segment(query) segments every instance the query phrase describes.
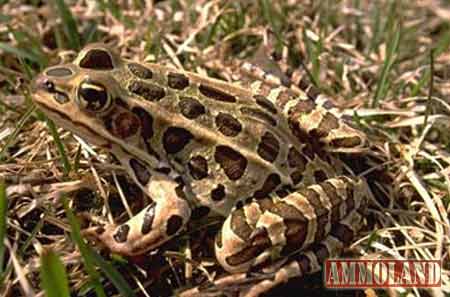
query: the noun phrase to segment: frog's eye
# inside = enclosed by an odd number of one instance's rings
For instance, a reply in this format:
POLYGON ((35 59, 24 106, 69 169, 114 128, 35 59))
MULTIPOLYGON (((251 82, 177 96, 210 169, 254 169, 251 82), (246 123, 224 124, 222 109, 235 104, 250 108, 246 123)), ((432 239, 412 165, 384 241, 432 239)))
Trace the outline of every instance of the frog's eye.
POLYGON ((85 110, 96 113, 104 113, 108 111, 112 105, 112 99, 105 86, 99 83, 88 80, 84 80, 80 85, 77 92, 77 102, 80 107, 85 110))

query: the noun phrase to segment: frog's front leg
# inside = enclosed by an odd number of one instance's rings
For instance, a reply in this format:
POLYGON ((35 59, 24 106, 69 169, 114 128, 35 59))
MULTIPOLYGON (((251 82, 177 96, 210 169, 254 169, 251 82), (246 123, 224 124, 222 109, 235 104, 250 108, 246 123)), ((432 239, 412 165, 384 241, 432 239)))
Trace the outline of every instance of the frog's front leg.
POLYGON ((103 228, 97 228, 90 234, 94 234, 95 238, 103 244, 113 252, 123 255, 129 256, 142 254, 159 246, 177 234, 189 220, 191 213, 190 207, 183 194, 183 185, 176 182, 164 175, 152 175, 147 185, 148 192, 153 201, 150 204, 126 222, 120 225, 109 225, 103 228))

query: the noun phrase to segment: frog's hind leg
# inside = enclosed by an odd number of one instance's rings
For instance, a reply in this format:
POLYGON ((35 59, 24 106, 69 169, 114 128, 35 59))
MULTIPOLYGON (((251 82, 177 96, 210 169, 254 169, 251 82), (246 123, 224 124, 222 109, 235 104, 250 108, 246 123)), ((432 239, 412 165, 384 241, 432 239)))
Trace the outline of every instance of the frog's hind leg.
POLYGON ((307 250, 294 254, 287 258, 282 259, 258 270, 252 269, 251 271, 235 273, 221 278, 213 282, 182 292, 179 297, 213 297, 226 295, 227 296, 256 297, 285 282, 292 278, 297 278, 320 271, 326 259, 340 254, 343 248, 350 244, 364 224, 364 216, 361 214, 363 206, 358 209, 354 209, 342 220, 334 225, 329 234, 320 242, 309 247, 307 250))
POLYGON ((216 256, 219 262, 225 269, 233 274, 218 280, 206 287, 202 286, 188 291, 180 296, 215 296, 214 292, 225 290, 245 292, 244 296, 255 296, 293 277, 297 277, 320 270, 321 264, 325 258, 338 254, 339 250, 350 243, 363 224, 364 217, 359 213, 365 209, 367 197, 366 186, 363 180, 340 176, 311 186, 300 189, 283 197, 270 197, 252 201, 233 210, 225 222, 216 240, 216 256), (259 271, 254 273, 248 271, 259 271))
POLYGON ((365 183, 359 179, 353 179, 343 176, 339 176, 298 190, 283 197, 275 195, 261 199, 250 201, 241 207, 234 209, 225 221, 216 241, 216 256, 219 262, 227 271, 232 272, 246 271, 255 266, 264 265, 276 258, 286 257, 299 250, 306 250, 312 245, 321 241, 331 232, 333 226, 341 221, 354 209, 359 209, 366 200, 366 193, 365 183))
MULTIPOLYGON (((256 297, 263 293, 268 291, 278 285, 285 283, 292 278, 300 277, 320 271, 324 264, 326 259, 340 255, 344 247, 348 246, 354 239, 357 234, 364 224, 364 216, 360 209, 354 209, 340 222, 333 227, 329 235, 318 244, 311 246, 307 251, 296 254, 290 257, 288 261, 281 265, 274 264, 264 269, 260 273, 256 273, 255 276, 260 279, 240 291, 239 297, 256 297)), ((246 277, 251 279, 251 275, 246 277)))
POLYGON ((302 142, 308 141, 327 151, 334 152, 359 152, 367 146, 366 136, 360 131, 352 127, 352 125, 330 99, 319 92, 312 84, 304 83, 304 79, 296 78, 301 81, 300 87, 290 84, 284 83, 282 79, 275 75, 265 71, 261 68, 253 64, 244 61, 239 67, 243 72, 257 80, 251 84, 247 84, 252 91, 257 102, 268 102, 276 106, 284 115, 288 119, 290 127, 294 135, 302 142))

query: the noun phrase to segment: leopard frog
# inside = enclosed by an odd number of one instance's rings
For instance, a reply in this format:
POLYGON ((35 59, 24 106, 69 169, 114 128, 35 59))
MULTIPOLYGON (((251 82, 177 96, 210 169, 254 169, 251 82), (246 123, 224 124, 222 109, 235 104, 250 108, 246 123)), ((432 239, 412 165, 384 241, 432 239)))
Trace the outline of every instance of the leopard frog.
POLYGON ((140 63, 123 59, 104 44, 91 44, 82 50, 73 62, 48 68, 35 78, 32 89, 34 102, 46 115, 62 127, 78 135, 89 142, 110 152, 118 159, 129 175, 148 197, 150 203, 126 223, 95 228, 94 237, 113 252, 128 256, 141 254, 156 248, 185 229, 192 216, 211 215, 224 217, 223 225, 215 240, 216 258, 225 270, 236 274, 273 261, 274 255, 279 259, 286 259, 300 251, 303 258, 294 262, 297 266, 289 276, 312 271, 323 258, 330 254, 330 246, 345 245, 362 220, 354 213, 363 208, 366 195, 362 181, 357 178, 343 175, 336 164, 332 151, 348 150, 365 145, 364 134, 352 128, 317 98, 291 92, 286 88, 269 88, 262 84, 255 90, 188 72, 150 63, 140 63))

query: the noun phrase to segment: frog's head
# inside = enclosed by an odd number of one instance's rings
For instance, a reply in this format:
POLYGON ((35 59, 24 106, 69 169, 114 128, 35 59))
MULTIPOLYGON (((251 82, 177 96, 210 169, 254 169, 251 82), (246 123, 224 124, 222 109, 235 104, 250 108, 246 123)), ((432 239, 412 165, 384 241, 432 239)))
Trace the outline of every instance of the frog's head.
POLYGON ((136 115, 123 107, 124 103, 121 98, 125 97, 121 92, 117 79, 120 75, 122 61, 119 56, 102 44, 91 44, 82 50, 73 62, 65 64, 49 67, 36 77, 32 84, 32 99, 45 114, 61 126, 79 135, 94 144, 108 148, 114 143, 136 136, 140 129, 140 122, 136 115))

